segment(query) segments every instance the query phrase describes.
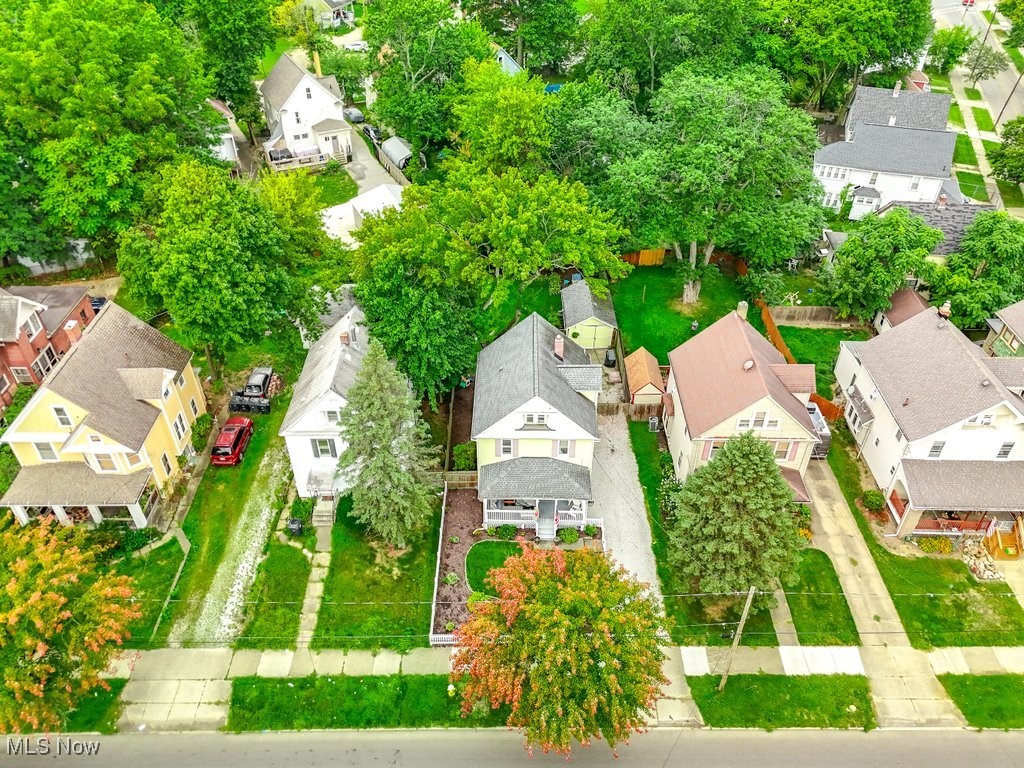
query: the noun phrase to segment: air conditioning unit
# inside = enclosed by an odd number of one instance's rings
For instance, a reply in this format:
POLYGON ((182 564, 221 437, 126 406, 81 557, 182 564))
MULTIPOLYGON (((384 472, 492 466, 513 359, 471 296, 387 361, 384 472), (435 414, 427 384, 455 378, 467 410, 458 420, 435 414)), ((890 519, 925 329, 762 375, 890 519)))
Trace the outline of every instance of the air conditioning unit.
POLYGON ((649 432, 658 432, 660 429, 660 420, 658 416, 653 416, 648 418, 649 432))

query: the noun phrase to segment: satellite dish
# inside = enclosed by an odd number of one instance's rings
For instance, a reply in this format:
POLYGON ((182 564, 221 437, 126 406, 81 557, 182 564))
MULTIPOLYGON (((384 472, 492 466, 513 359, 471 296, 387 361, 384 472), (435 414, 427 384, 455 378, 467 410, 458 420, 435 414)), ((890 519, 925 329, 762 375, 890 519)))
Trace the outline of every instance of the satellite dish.
POLYGON ((747 371, 751 370, 754 366, 754 361, 751 359, 749 359, 744 362, 743 367, 744 370, 747 371))

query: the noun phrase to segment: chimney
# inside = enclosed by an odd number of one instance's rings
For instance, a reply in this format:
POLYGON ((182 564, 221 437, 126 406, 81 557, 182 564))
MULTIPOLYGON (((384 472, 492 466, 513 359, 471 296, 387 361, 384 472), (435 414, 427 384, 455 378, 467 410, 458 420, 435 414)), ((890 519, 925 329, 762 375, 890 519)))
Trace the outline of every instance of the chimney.
POLYGON ((951 303, 948 299, 938 310, 938 314, 943 320, 948 320, 951 315, 951 303))
POLYGON ((77 320, 69 320, 64 326, 64 330, 68 338, 70 345, 73 346, 79 342, 82 336, 82 333, 77 320))
POLYGON ((937 203, 939 207, 946 207, 948 203, 948 196, 944 193, 939 195, 937 203))
POLYGON ((897 81, 894 87, 892 94, 892 99, 897 99, 902 86, 902 81, 897 81))
POLYGON ((564 359, 564 340, 563 335, 559 334, 555 336, 553 344, 553 351, 556 358, 560 361, 564 359))
POLYGON ((340 341, 343 346, 350 346, 351 341, 350 334, 346 331, 340 332, 340 341))
POLYGON ((736 312, 742 320, 746 320, 748 311, 748 303, 745 301, 740 301, 737 306, 736 312))
POLYGON ((892 127, 896 125, 896 116, 892 114, 889 118, 888 124, 891 128, 892 127))

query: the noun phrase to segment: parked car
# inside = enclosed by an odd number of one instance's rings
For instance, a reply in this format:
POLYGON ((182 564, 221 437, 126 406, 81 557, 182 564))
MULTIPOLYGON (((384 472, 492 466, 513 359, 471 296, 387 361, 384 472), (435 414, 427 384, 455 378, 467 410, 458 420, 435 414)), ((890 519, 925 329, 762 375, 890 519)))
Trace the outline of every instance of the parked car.
POLYGON ((254 428, 253 422, 250 418, 234 416, 229 418, 219 433, 211 452, 211 463, 220 466, 233 466, 240 463, 249 444, 254 428))
POLYGON ((343 109, 343 115, 346 120, 351 123, 363 123, 365 118, 362 111, 355 107, 347 107, 343 109))
POLYGON ((361 41, 354 41, 343 44, 343 48, 348 51, 359 52, 366 52, 370 49, 368 45, 365 41, 359 40, 361 41))
POLYGON ((362 127, 362 131, 370 140, 376 144, 380 144, 383 139, 383 135, 377 127, 371 124, 365 123, 362 127))
POLYGON ((967 6, 974 6, 975 4, 975 0, 962 0, 962 5, 967 6))
POLYGON ((235 390, 229 400, 229 412, 247 412, 270 413, 270 398, 273 393, 271 389, 275 378, 272 367, 258 367, 252 371, 245 385, 242 389, 235 390))
POLYGON ((90 297, 90 302, 94 312, 98 312, 109 300, 105 297, 90 297))

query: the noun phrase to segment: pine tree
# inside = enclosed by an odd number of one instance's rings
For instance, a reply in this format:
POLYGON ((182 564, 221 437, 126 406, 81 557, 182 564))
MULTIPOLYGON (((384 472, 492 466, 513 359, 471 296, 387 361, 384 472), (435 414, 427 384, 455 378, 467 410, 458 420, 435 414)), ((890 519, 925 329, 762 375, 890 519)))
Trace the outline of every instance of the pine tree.
POLYGON ((803 541, 798 532, 793 491, 782 476, 774 457, 772 447, 750 431, 728 441, 707 464, 699 469, 668 496, 665 512, 671 520, 669 560, 681 581, 695 591, 706 593, 742 592, 753 586, 768 593, 775 589, 777 581, 792 582, 803 541))
POLYGON ((437 459, 438 450, 430 445, 428 428, 421 419, 407 380, 388 358, 381 344, 373 339, 348 395, 348 402, 341 414, 340 424, 347 446, 340 456, 339 467, 342 472, 351 472, 354 478, 351 515, 374 535, 395 547, 404 547, 408 536, 431 512, 433 487, 425 480, 424 473, 437 459))

